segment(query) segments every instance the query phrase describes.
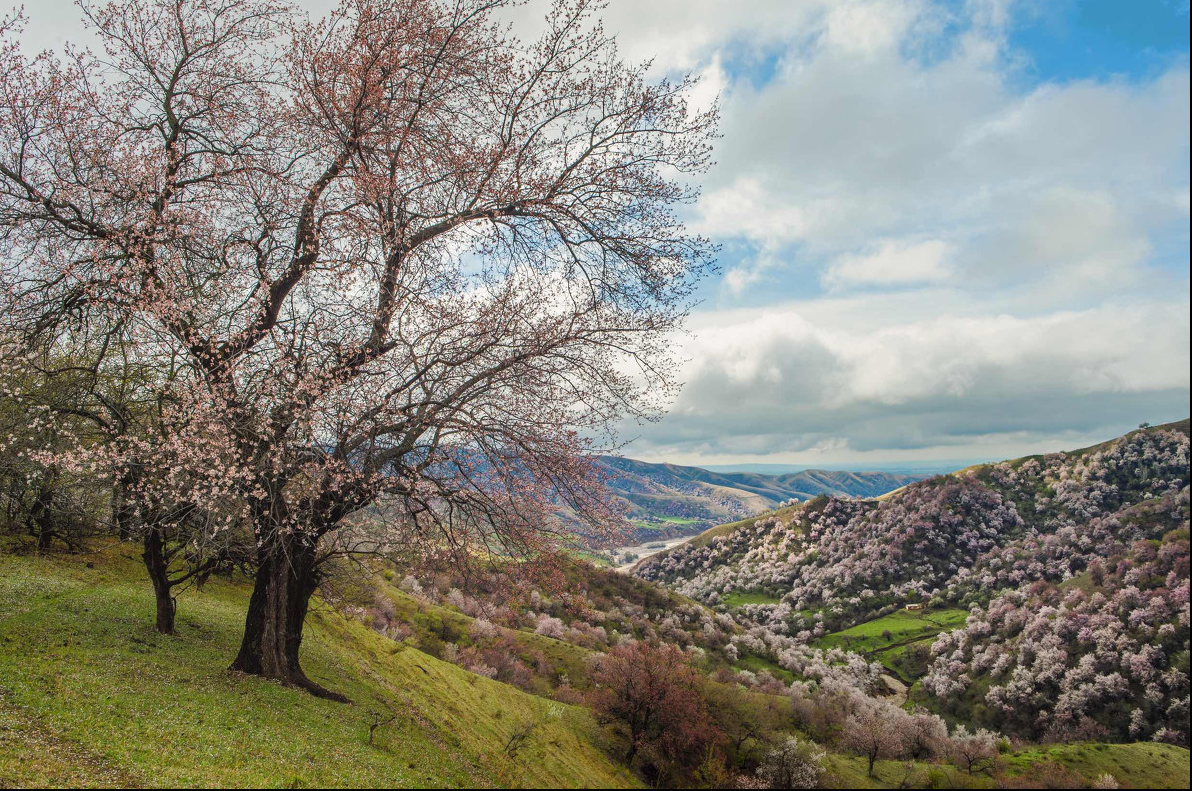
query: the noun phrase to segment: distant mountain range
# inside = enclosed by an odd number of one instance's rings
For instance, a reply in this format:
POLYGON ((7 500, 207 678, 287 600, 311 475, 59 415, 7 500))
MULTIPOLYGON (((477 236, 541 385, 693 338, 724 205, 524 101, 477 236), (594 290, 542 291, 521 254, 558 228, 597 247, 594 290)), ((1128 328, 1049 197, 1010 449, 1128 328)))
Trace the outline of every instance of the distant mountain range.
POLYGON ((821 495, 876 497, 927 476, 878 472, 859 472, 828 470, 809 470, 779 475, 771 475, 753 472, 716 472, 697 467, 649 463, 623 457, 605 456, 598 461, 610 475, 609 484, 614 493, 629 505, 629 517, 652 537, 668 537, 694 532, 709 526, 755 515, 794 499, 801 501, 821 495))
POLYGON ((958 459, 842 464, 807 465, 771 463, 709 464, 701 467, 712 472, 724 473, 747 472, 776 476, 814 470, 845 471, 863 469, 869 472, 882 472, 929 477, 950 472, 994 460, 987 458, 962 458, 958 459))

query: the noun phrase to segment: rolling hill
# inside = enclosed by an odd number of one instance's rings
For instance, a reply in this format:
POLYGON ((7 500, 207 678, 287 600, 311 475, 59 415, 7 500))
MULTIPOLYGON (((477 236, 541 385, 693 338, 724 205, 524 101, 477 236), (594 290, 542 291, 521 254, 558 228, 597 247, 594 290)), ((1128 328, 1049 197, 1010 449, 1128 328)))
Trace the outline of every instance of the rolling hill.
POLYGON ((991 727, 1016 738, 1051 742, 1142 739, 1186 744, 1188 731, 1188 600, 1189 426, 1187 420, 1140 430, 1088 448, 977 466, 910 485, 877 500, 861 501, 824 497, 716 529, 641 562, 633 572, 720 610, 769 639, 765 649, 777 659, 790 646, 842 647, 857 652, 913 685, 910 699, 954 719, 991 727))
POLYGON ((690 466, 650 463, 623 457, 605 456, 599 462, 610 477, 609 485, 616 495, 627 503, 630 517, 655 535, 680 535, 697 532, 713 525, 762 513, 792 499, 802 501, 824 494, 841 497, 875 497, 918 480, 923 476, 878 472, 811 470, 779 475, 744 472, 721 473, 690 466))
MULTIPOLYGON (((789 677, 774 665, 742 655, 735 670, 722 665, 724 638, 743 639, 734 625, 671 593, 625 576, 583 567, 567 590, 582 591, 589 607, 573 611, 562 597, 534 605, 567 621, 554 638, 528 629, 503 629, 504 637, 485 637, 491 622, 464 614, 481 602, 451 594, 407 595, 385 573, 366 583, 379 595, 366 611, 318 600, 303 644, 304 664, 314 677, 349 695, 354 705, 337 704, 276 683, 223 670, 235 650, 250 586, 238 575, 214 578, 186 597, 174 637, 152 631, 152 602, 134 545, 104 541, 81 553, 0 554, 0 787, 640 787, 647 781, 623 763, 624 747, 571 687, 589 688, 590 657, 611 644, 588 618, 649 640, 680 640, 701 645, 720 670, 703 681, 719 725, 740 742, 732 755, 742 775, 699 780, 707 787, 756 778, 749 774, 767 746, 760 738, 806 737, 789 693, 769 672, 789 677), (511 649, 549 666, 535 695, 467 664, 489 643, 494 651, 511 649), (760 727, 777 729, 770 735, 749 736, 760 727)), ((972 776, 944 757, 878 761, 868 777, 864 759, 838 748, 824 754, 822 787, 867 788, 947 783, 951 787, 1028 787, 1042 775, 1082 788, 1111 775, 1125 787, 1178 787, 1187 773, 1187 749, 1153 742, 1026 745, 1003 754, 998 774, 972 776)))

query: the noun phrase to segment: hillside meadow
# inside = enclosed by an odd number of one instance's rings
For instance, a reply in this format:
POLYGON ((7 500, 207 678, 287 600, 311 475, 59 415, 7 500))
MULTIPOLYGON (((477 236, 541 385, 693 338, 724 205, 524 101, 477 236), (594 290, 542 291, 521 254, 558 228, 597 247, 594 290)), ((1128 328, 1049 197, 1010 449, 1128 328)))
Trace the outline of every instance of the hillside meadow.
POLYGON ((132 547, 118 544, 93 553, 45 557, 0 555, 0 778, 3 786, 68 786, 461 787, 634 787, 639 781, 607 755, 602 733, 588 710, 530 695, 393 642, 321 605, 312 610, 302 657, 313 678, 350 697, 352 705, 337 704, 270 681, 227 672, 242 623, 248 590, 246 582, 215 579, 182 600, 176 636, 158 635, 152 628, 152 603, 132 547), (510 746, 511 736, 532 729, 515 751, 510 746), (370 743, 369 726, 382 720, 370 743))

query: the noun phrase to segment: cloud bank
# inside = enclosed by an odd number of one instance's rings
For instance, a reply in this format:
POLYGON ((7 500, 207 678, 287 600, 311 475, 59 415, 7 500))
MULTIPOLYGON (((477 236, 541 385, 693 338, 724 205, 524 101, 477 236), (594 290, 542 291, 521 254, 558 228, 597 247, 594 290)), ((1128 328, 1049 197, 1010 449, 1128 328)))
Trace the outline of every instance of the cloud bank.
POLYGON ((685 389, 663 421, 627 429, 638 437, 627 454, 689 462, 784 461, 802 463, 1008 456, 1091 443, 1146 422, 1188 415, 1189 72, 1186 54, 1148 76, 1050 81, 1031 78, 1031 55, 1009 44, 1015 21, 1032 10, 1024 3, 847 2, 719 4, 685 16, 674 3, 652 3, 650 13, 613 0, 611 9, 632 50, 661 52, 661 66, 699 70, 722 87, 724 137, 692 223, 726 245, 723 278, 709 291, 686 343, 685 389), (669 28, 649 21, 673 11, 669 28))

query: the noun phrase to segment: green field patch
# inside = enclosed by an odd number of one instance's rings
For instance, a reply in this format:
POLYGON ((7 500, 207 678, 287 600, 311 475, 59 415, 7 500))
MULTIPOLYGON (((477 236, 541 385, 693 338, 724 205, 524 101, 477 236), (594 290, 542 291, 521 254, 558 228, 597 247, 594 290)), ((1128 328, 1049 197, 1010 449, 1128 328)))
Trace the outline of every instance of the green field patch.
POLYGON ((928 638, 871 654, 870 658, 878 661, 894 675, 908 684, 926 674, 930 660, 930 647, 935 638, 934 636, 928 638))
POLYGON ((1076 589, 1090 595, 1102 589, 1092 583, 1091 576, 1088 571, 1083 571, 1060 583, 1059 588, 1065 591, 1076 589))
MULTIPOLYGON (((1022 782, 1032 773, 1038 774, 1052 762, 1078 774, 1087 787, 1104 774, 1112 775, 1122 788, 1180 788, 1188 785, 1189 750, 1177 746, 1144 742, 1128 744, 1083 743, 1032 748, 1004 754, 1000 777, 1022 782)), ((970 775, 951 764, 878 760, 874 766, 876 778, 868 776, 864 758, 829 753, 824 762, 827 772, 825 788, 889 788, 912 787, 961 788, 999 788, 998 779, 981 773, 970 775)))
POLYGON ((730 608, 737 608, 745 605, 768 604, 776 604, 781 600, 765 593, 753 592, 743 592, 735 591, 722 597, 722 601, 724 605, 730 608))
POLYGON ((968 616, 968 611, 960 609, 937 609, 914 611, 900 610, 885 616, 825 636, 813 643, 820 648, 837 647, 865 654, 887 654, 891 662, 900 655, 895 649, 904 649, 915 643, 931 638, 940 633, 963 626, 968 616))
POLYGON ((683 517, 664 515, 651 515, 648 520, 638 519, 632 520, 632 524, 639 529, 650 530, 662 530, 704 522, 708 520, 696 518, 683 517))
POLYGON ((754 673, 768 672, 785 683, 793 682, 796 677, 791 673, 774 662, 759 656, 751 654, 745 654, 733 664, 737 669, 750 671, 754 673))
POLYGON ((1008 775, 1025 775, 1036 769, 1040 762, 1052 761, 1080 774, 1091 780, 1103 774, 1112 774, 1122 787, 1145 788, 1172 788, 1187 787, 1189 774, 1189 750, 1172 745, 1142 742, 1127 744, 1081 743, 1042 746, 1017 752, 1006 756, 1008 775))

